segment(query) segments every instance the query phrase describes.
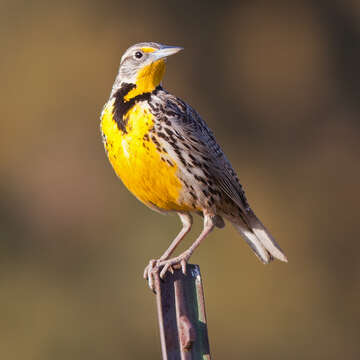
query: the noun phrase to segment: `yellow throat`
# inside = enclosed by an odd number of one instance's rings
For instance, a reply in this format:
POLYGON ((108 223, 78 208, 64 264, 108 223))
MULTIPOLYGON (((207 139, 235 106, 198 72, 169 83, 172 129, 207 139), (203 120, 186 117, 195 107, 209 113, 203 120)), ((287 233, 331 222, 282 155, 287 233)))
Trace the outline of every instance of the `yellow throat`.
POLYGON ((124 100, 128 101, 138 95, 145 93, 152 92, 160 83, 164 75, 165 69, 165 59, 160 59, 150 64, 145 66, 139 70, 137 75, 136 82, 136 87, 129 92, 124 98, 124 100))

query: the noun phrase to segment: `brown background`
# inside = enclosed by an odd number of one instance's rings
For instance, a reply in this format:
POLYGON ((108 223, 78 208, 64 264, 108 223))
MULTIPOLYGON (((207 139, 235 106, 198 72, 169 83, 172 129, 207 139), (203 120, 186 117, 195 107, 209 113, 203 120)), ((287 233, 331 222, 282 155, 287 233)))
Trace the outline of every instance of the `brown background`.
MULTIPOLYGON (((105 157, 99 134, 99 114, 109 94, 122 53, 132 44, 142 41, 155 41, 184 47, 185 51, 169 59, 164 85, 167 89, 192 104, 208 122, 238 173, 253 207, 278 240, 289 258, 288 264, 261 265, 231 226, 214 232, 195 254, 192 261, 201 265, 205 287, 211 347, 214 359, 360 359, 359 225, 360 5, 359 0, 317 1, 140 1, 37 1, 3 0, 0 4, 0 97, 1 101, 0 160, 0 358, 6 360, 33 359, 41 360, 86 359, 160 359, 160 353, 154 297, 142 279, 142 270, 150 258, 160 255, 180 228, 179 219, 153 213, 133 198, 114 175, 105 157)), ((197 218, 197 224, 186 245, 193 240, 201 225, 197 218)))

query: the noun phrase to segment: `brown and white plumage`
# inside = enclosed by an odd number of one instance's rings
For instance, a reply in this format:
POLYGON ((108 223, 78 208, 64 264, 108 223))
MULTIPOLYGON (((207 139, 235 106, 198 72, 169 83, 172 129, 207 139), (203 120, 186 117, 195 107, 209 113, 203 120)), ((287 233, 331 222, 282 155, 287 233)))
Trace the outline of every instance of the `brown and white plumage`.
POLYGON ((156 43, 140 43, 128 49, 122 59, 119 72, 114 84, 109 100, 103 109, 101 127, 104 143, 109 159, 118 175, 133 194, 152 209, 163 212, 177 212, 183 224, 183 228, 167 250, 158 260, 151 260, 145 271, 145 277, 149 278, 150 286, 153 287, 153 273, 161 269, 161 277, 174 265, 180 263, 183 269, 190 256, 196 248, 215 226, 223 228, 225 219, 231 222, 251 247, 263 263, 268 263, 274 258, 284 261, 288 261, 281 249, 250 208, 242 187, 236 174, 208 126, 194 109, 183 101, 164 90, 160 85, 165 66, 164 58, 180 50, 180 48, 167 47, 156 43), (178 256, 170 258, 178 244, 191 229, 192 219, 191 213, 200 213, 204 218, 204 229, 190 248, 178 256))
POLYGON ((152 111, 160 126, 155 126, 154 131, 158 138, 160 143, 177 161, 179 168, 179 177, 184 185, 183 197, 194 204, 194 209, 199 208, 206 211, 210 217, 221 217, 229 220, 245 238, 263 263, 268 263, 273 257, 286 262, 286 258, 277 244, 250 208, 241 185, 236 174, 210 129, 194 109, 178 98, 168 93, 162 89, 158 89, 152 103, 152 111), (166 122, 161 120, 164 113, 166 117, 166 122))

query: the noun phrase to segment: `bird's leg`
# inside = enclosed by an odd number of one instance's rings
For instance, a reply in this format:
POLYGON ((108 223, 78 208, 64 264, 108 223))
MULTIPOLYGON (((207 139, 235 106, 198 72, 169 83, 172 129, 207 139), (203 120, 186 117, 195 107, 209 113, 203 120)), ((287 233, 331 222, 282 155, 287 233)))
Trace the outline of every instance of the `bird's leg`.
POLYGON ((177 246, 185 236, 190 230, 193 222, 193 217, 189 214, 178 213, 179 216, 182 222, 183 226, 182 230, 180 232, 170 245, 169 247, 159 259, 160 261, 165 260, 169 258, 176 248, 177 246))
POLYGON ((153 269, 149 273, 149 286, 153 291, 153 278, 154 272, 157 272, 162 267, 160 274, 160 278, 164 278, 166 273, 173 265, 180 264, 182 269, 182 273, 186 274, 186 266, 187 262, 192 254, 195 250, 205 238, 213 229, 215 225, 209 215, 204 215, 204 226, 202 231, 198 238, 194 242, 187 250, 178 256, 170 259, 161 260, 157 262, 153 269))
POLYGON ((149 288, 153 289, 153 278, 151 273, 160 261, 163 261, 169 258, 176 248, 181 241, 190 230, 193 222, 192 216, 187 213, 178 213, 178 214, 183 225, 182 229, 164 253, 158 260, 152 259, 147 266, 144 271, 144 278, 149 280, 149 288))

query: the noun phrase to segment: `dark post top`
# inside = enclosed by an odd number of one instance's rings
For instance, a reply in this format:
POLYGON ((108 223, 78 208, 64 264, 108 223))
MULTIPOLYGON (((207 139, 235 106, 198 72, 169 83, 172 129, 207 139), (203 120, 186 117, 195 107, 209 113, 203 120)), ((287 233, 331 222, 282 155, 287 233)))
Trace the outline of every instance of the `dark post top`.
POLYGON ((172 275, 169 271, 163 281, 157 275, 155 279, 155 286, 162 352, 163 360, 211 360, 210 356, 203 289, 199 265, 187 264, 185 276, 180 269, 176 269, 172 275))

